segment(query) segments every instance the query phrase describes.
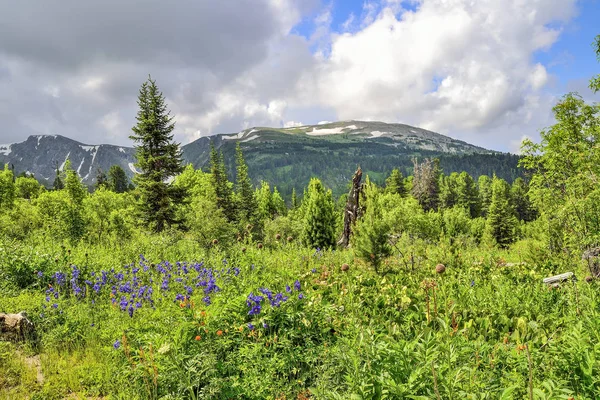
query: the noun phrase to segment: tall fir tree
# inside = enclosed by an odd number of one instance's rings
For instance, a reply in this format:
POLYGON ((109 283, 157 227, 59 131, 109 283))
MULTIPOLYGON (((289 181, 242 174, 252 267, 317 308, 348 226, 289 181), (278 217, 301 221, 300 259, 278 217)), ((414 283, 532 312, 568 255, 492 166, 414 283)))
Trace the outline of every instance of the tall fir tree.
POLYGON ((111 191, 118 193, 123 193, 129 190, 129 184, 127 176, 123 168, 118 165, 112 165, 109 170, 108 177, 109 187, 111 191))
POLYGON ((479 205, 480 203, 480 213, 482 217, 487 217, 488 211, 491 201, 492 192, 491 190, 492 180, 489 176, 485 175, 481 175, 478 179, 479 205))
POLYGON ((141 172, 133 177, 141 195, 138 204, 138 209, 144 223, 156 232, 160 232, 169 227, 177 225, 183 227, 183 221, 177 216, 176 209, 179 204, 185 202, 187 192, 182 188, 170 184, 169 180, 183 171, 182 154, 179 144, 174 142, 172 132, 175 126, 173 118, 167 108, 164 96, 159 90, 154 80, 149 77, 147 81, 143 83, 139 91, 138 102, 139 109, 136 117, 137 123, 132 129, 134 134, 129 137, 136 143, 136 155, 137 159, 136 168, 141 172))
POLYGON ((64 188, 64 183, 62 178, 60 168, 59 170, 58 164, 56 164, 55 171, 55 178, 52 186, 54 190, 60 190, 64 188))
POLYGON ((534 208, 529 198, 528 192, 529 188, 526 182, 520 177, 513 182, 511 189, 511 202, 514 207, 517 218, 522 221, 529 222, 534 220, 537 216, 534 208))
POLYGON ((458 175, 456 182, 457 204, 468 210, 471 218, 477 218, 480 214, 480 203, 478 190, 475 181, 470 174, 464 171, 458 175))
POLYGON ((510 185, 504 180, 494 176, 491 186, 491 198, 486 223, 486 235, 494 241, 498 246, 505 248, 515 241, 518 224, 513 207, 511 203, 510 192, 510 185))
POLYGON ((254 195, 254 191, 251 180, 248 173, 248 168, 243 155, 240 144, 236 143, 236 191, 239 217, 240 221, 253 223, 257 214, 257 204, 254 195))
POLYGON ((291 209, 294 210, 298 208, 299 206, 296 190, 295 188, 292 188, 291 201, 291 209))
POLYGON ((210 168, 215 190, 217 207, 223 210, 224 214, 229 221, 235 221, 237 217, 237 211, 231 182, 228 180, 222 151, 218 153, 211 140, 210 168))
POLYGON ((326 190, 319 179, 313 177, 310 181, 302 206, 304 213, 302 236, 304 244, 312 248, 332 248, 335 244, 335 224, 336 220, 331 190, 326 190))
POLYGON ((402 174, 399 169, 393 169, 390 175, 385 182, 385 193, 391 193, 398 194, 403 197, 406 195, 406 190, 404 182, 404 178, 402 174))
POLYGON ((391 229, 391 225, 383 218, 383 207, 381 203, 381 196, 376 186, 367 177, 363 186, 363 214, 356 224, 355 232, 352 236, 352 241, 355 249, 358 256, 372 265, 377 273, 379 273, 381 264, 385 258, 391 254, 391 247, 389 241, 389 236, 391 229))

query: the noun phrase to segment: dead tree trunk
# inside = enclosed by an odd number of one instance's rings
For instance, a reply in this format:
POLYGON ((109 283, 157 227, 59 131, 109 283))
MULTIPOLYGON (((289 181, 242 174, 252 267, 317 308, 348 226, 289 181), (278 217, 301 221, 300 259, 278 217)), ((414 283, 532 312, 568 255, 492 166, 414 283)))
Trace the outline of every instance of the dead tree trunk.
POLYGON ((361 211, 360 200, 362 189, 361 178, 362 180, 362 171, 359 166, 352 179, 352 186, 349 193, 346 206, 344 212, 344 226, 342 235, 337 244, 342 247, 348 247, 352 232, 352 228, 356 221, 360 216, 361 211))

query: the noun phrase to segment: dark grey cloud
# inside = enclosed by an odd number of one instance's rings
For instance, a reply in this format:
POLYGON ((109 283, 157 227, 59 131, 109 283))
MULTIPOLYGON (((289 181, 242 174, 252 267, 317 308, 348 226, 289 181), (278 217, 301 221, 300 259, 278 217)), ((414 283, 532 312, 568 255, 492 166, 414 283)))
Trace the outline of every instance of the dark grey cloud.
POLYGON ((302 38, 287 34, 293 25, 307 12, 319 4, 319 0, 179 0, 175 2, 160 0, 56 0, 13 2, 0 0, 0 143, 24 140, 29 134, 62 134, 84 142, 107 142, 126 144, 136 112, 135 100, 139 86, 150 74, 156 79, 176 117, 179 141, 188 141, 201 134, 238 130, 251 121, 272 122, 272 115, 259 116, 275 94, 289 93, 312 57, 302 38), (245 112, 245 95, 249 95, 255 114, 245 112), (237 102, 235 108, 223 113, 229 106, 228 96, 237 102))

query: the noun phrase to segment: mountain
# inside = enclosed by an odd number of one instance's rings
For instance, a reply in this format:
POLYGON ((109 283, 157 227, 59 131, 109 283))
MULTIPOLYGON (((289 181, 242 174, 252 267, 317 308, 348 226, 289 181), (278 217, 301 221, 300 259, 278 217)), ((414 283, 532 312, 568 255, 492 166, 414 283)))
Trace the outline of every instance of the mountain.
POLYGON ((54 181, 56 168, 62 169, 67 159, 71 160, 71 166, 81 177, 84 183, 90 185, 94 183, 99 168, 106 172, 113 165, 119 165, 132 176, 134 172, 135 150, 130 147, 117 146, 104 144, 100 145, 87 145, 60 135, 38 135, 30 136, 23 142, 4 145, 0 144, 0 164, 8 163, 18 173, 24 172, 32 174, 43 184, 50 187, 54 181))
MULTIPOLYGON (((490 175, 494 173, 510 181, 519 175, 516 164, 519 157, 488 150, 430 131, 402 124, 390 124, 381 122, 344 121, 332 123, 286 128, 253 127, 234 134, 223 134, 201 138, 182 147, 184 160, 198 168, 207 167, 211 140, 224 154, 231 178, 234 179, 234 156, 236 143, 240 143, 249 167, 250 174, 255 184, 265 180, 276 186, 282 194, 289 195, 294 187, 300 192, 313 175, 319 177, 338 195, 344 192, 347 183, 358 165, 375 181, 381 183, 393 168, 400 168, 406 176, 411 173, 413 158, 438 157, 445 173, 465 170, 476 178, 482 174, 490 175)), ((120 165, 131 178, 134 174, 135 150, 130 147, 107 145, 87 145, 59 135, 31 136, 24 142, 0 146, 0 164, 10 163, 17 173, 30 172, 43 183, 50 186, 54 179, 56 167, 62 168, 67 158, 86 184, 93 185, 99 167, 106 172, 114 164, 120 165)))

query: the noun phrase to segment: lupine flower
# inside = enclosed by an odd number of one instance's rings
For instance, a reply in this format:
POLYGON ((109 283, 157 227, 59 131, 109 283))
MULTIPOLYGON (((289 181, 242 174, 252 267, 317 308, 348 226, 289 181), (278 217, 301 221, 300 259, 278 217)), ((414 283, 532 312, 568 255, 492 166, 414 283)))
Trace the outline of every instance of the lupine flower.
POLYGON ((298 294, 298 299, 303 299, 304 297, 305 296, 301 293, 298 294))
POLYGON ((209 296, 205 296, 203 299, 203 301, 206 305, 210 305, 211 303, 210 297, 209 296))
POLYGON ((314 268, 310 271, 313 273, 316 273, 317 272, 316 268, 314 268))
POLYGON ((289 285, 286 285, 286 289, 285 287, 286 292, 290 293, 291 291, 291 289, 289 285))
POLYGON ((53 302, 52 306, 54 309, 58 308, 58 304, 54 303, 53 302))
POLYGON ((299 281, 297 279, 294 283, 294 288, 296 291, 300 291, 301 289, 301 285, 299 281))
POLYGON ((470 284, 471 287, 475 286, 475 282, 473 279, 470 284))
POLYGON ((114 349, 119 349, 121 345, 121 342, 117 339, 114 343, 113 345, 114 349))
POLYGON ((252 323, 248 323, 248 325, 247 325, 249 330, 251 330, 251 331, 255 329, 255 327, 252 323))
POLYGON ((265 322, 263 322, 263 328, 266 329, 270 326, 265 322))

